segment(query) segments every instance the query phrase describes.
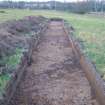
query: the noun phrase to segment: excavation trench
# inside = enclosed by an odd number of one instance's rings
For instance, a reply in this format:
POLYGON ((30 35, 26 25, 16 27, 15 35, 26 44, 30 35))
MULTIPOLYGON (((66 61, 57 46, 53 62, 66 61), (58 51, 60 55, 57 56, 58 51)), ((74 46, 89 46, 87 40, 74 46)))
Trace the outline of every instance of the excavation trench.
POLYGON ((10 105, 98 105, 92 94, 90 85, 79 63, 72 50, 68 37, 65 33, 64 29, 63 28, 63 23, 58 21, 52 21, 49 23, 49 27, 43 35, 41 39, 40 43, 37 48, 37 49, 38 50, 34 49, 32 57, 33 61, 31 66, 27 68, 24 76, 20 84, 17 89, 16 93, 11 102, 10 105))

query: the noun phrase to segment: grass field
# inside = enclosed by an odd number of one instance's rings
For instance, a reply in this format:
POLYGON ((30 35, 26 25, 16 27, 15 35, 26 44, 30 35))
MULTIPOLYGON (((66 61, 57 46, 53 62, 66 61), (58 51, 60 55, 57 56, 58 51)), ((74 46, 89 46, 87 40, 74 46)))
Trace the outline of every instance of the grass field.
POLYGON ((105 43, 105 36, 104 38, 105 32, 105 20, 102 16, 102 18, 89 16, 87 15, 82 15, 74 14, 66 12, 49 11, 45 11, 41 10, 40 11, 36 10, 38 11, 32 10, 21 10, 13 9, 15 10, 7 9, 9 10, 3 9, 5 10, 1 9, 0 11, 5 11, 5 13, 0 13, 0 22, 3 22, 8 20, 17 19, 23 18, 24 16, 35 15, 42 15, 48 17, 58 17, 62 18, 66 20, 76 29, 75 36, 83 41, 84 47, 84 52, 90 57, 92 61, 96 64, 97 70, 102 76, 103 74, 103 78, 105 78, 105 47, 104 49, 105 43))

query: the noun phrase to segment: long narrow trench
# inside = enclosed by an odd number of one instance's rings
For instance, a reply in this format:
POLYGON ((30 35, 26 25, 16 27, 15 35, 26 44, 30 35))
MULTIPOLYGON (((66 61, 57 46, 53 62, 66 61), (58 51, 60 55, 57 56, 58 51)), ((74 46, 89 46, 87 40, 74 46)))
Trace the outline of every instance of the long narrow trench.
POLYGON ((61 22, 53 21, 49 24, 49 27, 43 35, 43 36, 39 45, 36 52, 36 49, 34 50, 32 58, 33 58, 33 62, 31 66, 27 68, 25 75, 19 86, 15 96, 13 99, 13 102, 12 100, 11 105, 98 105, 93 102, 91 91, 91 88, 86 78, 84 73, 81 68, 79 63, 76 59, 72 51, 68 38, 63 29, 63 26, 61 22))

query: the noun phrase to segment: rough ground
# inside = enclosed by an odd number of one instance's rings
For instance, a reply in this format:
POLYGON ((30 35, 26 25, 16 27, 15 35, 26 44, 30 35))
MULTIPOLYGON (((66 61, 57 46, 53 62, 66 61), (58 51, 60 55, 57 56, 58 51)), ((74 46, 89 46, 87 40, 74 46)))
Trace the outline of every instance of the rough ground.
POLYGON ((97 105, 92 98, 91 89, 83 71, 82 71, 80 66, 73 53, 71 47, 70 49, 70 44, 67 36, 64 32, 62 25, 62 24, 63 23, 54 21, 49 24, 49 28, 44 34, 38 47, 37 52, 35 48, 35 50, 33 53, 33 62, 31 66, 26 70, 26 73, 23 79, 23 80, 18 88, 16 95, 11 103, 11 105, 97 105))
POLYGON ((0 75, 8 73, 10 73, 11 70, 12 72, 14 71, 10 69, 14 69, 15 67, 14 68, 9 65, 8 66, 9 61, 8 59, 12 56, 16 54, 17 54, 17 52, 21 51, 22 54, 22 51, 27 50, 29 49, 30 39, 34 36, 35 36, 38 31, 39 31, 41 27, 42 29, 42 24, 46 24, 45 23, 47 19, 43 17, 39 16, 38 17, 32 16, 27 16, 20 20, 16 20, 8 21, 4 23, 1 23, 0 26, 0 75))
POLYGON ((43 17, 39 17, 29 16, 27 17, 26 17, 20 20, 14 20, 3 23, 0 24, 0 55, 1 57, 3 52, 4 55, 8 55, 12 53, 13 54, 14 49, 19 48, 27 48, 28 45, 26 44, 28 44, 27 39, 28 41, 30 37, 34 34, 42 27, 39 25, 45 21, 45 18, 43 17))

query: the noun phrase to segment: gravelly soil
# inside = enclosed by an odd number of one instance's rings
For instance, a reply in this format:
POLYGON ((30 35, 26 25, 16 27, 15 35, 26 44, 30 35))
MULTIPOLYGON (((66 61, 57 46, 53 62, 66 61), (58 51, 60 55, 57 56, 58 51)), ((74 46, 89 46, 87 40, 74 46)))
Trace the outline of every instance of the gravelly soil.
POLYGON ((65 34, 61 22, 54 22, 54 21, 49 24, 49 28, 44 34, 40 44, 39 45, 37 51, 35 50, 33 54, 33 62, 31 66, 26 70, 26 73, 16 93, 16 95, 11 103, 11 105, 13 104, 14 105, 99 105, 94 101, 96 100, 92 98, 91 89, 83 71, 82 71, 80 66, 73 53, 71 47, 70 49, 70 44, 68 38, 65 34))

